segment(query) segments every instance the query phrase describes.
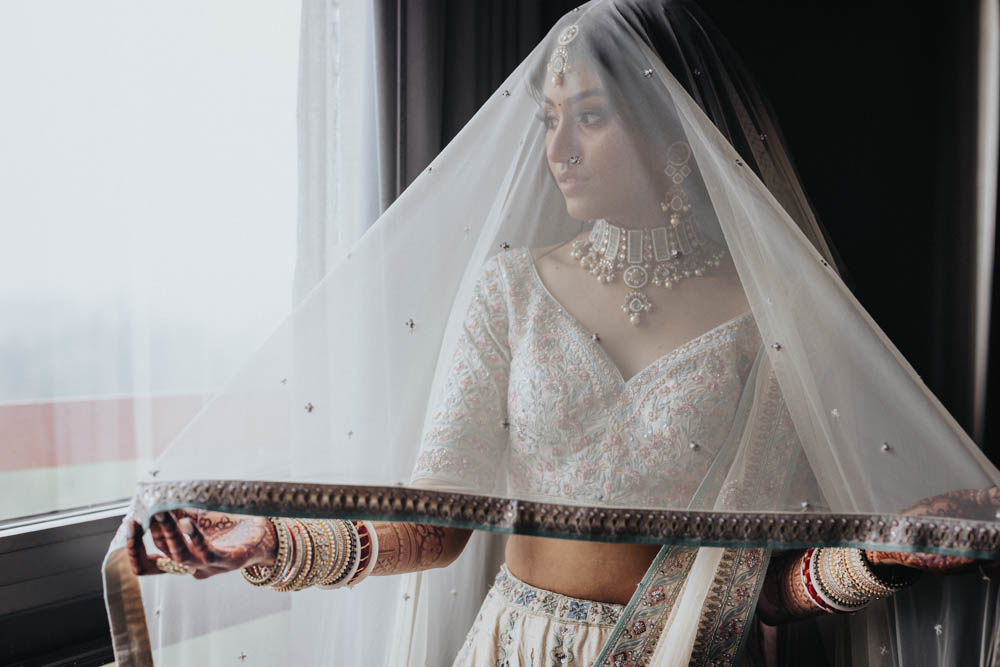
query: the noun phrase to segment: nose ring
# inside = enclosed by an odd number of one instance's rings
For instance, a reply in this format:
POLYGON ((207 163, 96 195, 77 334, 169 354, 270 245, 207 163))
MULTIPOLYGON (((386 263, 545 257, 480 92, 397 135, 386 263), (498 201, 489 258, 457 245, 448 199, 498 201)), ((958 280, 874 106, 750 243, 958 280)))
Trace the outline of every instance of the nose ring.
POLYGON ((568 161, 570 165, 577 165, 581 163, 582 161, 581 157, 578 155, 573 155, 571 156, 570 156, 568 161))

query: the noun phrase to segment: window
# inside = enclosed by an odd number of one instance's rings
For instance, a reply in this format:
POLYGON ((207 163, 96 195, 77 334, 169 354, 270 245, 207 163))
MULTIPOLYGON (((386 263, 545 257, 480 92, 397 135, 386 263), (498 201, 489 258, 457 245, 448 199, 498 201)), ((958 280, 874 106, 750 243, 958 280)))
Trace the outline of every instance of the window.
POLYGON ((48 664, 100 665, 109 661, 109 641, 101 590, 100 563, 136 481, 188 420, 254 350, 291 307, 296 230, 296 92, 300 3, 238 0, 160 2, 124 0, 8 0, 0 5, 0 369, 0 612, 0 664, 20 663, 30 657, 48 664))
POLYGON ((0 376, 0 520, 126 498, 150 461, 265 337, 290 307, 296 207, 296 109, 298 3, 220 1, 206 3, 15 1, 0 5, 0 80, 5 81, 0 124, 0 308, 0 354, 4 371, 0 376))

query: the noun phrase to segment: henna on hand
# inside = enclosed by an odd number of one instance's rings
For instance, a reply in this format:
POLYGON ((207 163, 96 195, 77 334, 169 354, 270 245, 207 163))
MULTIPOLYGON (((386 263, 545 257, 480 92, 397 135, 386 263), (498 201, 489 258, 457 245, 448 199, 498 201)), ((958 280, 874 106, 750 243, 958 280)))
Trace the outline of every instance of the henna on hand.
POLYGON ((866 549, 865 556, 872 565, 876 574, 880 573, 883 569, 903 566, 937 574, 944 574, 961 573, 973 568, 977 561, 972 558, 926 553, 912 552, 896 552, 866 549))
POLYGON ((1000 487, 988 487, 981 489, 959 489, 922 499, 903 510, 900 514, 915 516, 946 516, 973 519, 992 520, 996 518, 995 513, 1000 506, 1000 487))
POLYGON ((471 534, 471 530, 433 526, 422 524, 387 522, 374 523, 379 545, 378 554, 372 576, 397 574, 420 571, 449 565, 461 553, 471 534))
POLYGON ((126 525, 126 550, 131 569, 137 576, 164 574, 156 565, 156 560, 148 555, 143 540, 144 530, 138 522, 131 520, 126 525))
MULTIPOLYGON (((270 521, 259 517, 232 515, 224 513, 182 509, 155 514, 150 521, 150 533, 157 548, 174 562, 195 567, 194 577, 200 579, 255 564, 269 564, 275 561, 277 549, 277 537, 270 521)), ((140 575, 163 573, 156 566, 156 558, 149 557, 142 542, 142 527, 133 521, 127 531, 127 545, 130 563, 134 572, 140 575)))
POLYGON ((206 561, 218 567, 236 569, 254 564, 269 564, 275 560, 277 548, 277 539, 272 523, 265 518, 224 514, 213 512, 193 512, 186 510, 178 510, 177 515, 188 521, 192 549, 200 549, 207 557, 206 561))
MULTIPOLYGON (((196 510, 181 509, 157 514, 150 520, 150 533, 157 548, 174 561, 196 568, 194 577, 200 579, 252 565, 274 563, 277 553, 277 535, 270 521, 262 518, 196 510)), ((386 575, 420 571, 449 565, 460 554, 471 535, 470 530, 409 523, 375 522, 375 527, 379 543, 379 553, 372 575, 386 575)), ((133 522, 128 544, 130 564, 137 574, 161 574, 155 559, 147 555, 142 544, 142 527, 133 522)))
MULTIPOLYGON (((994 486, 980 489, 959 489, 922 499, 900 512, 904 515, 915 516, 939 516, 987 519, 994 519, 1000 503, 1000 488, 994 486)), ((972 558, 926 553, 900 552, 866 549, 865 556, 875 569, 877 574, 879 569, 903 566, 937 574, 963 573, 974 567, 979 561, 972 558)), ((993 570, 1000 568, 1000 563, 990 562, 984 569, 993 570)))
POLYGON ((154 515, 149 521, 149 531, 155 547, 163 554, 169 557, 170 549, 166 540, 166 535, 161 524, 154 515))
POLYGON ((196 560, 190 553, 186 543, 177 526, 173 515, 168 512, 155 514, 152 518, 151 524, 157 524, 162 542, 165 542, 167 548, 166 555, 176 562, 194 565, 196 560))

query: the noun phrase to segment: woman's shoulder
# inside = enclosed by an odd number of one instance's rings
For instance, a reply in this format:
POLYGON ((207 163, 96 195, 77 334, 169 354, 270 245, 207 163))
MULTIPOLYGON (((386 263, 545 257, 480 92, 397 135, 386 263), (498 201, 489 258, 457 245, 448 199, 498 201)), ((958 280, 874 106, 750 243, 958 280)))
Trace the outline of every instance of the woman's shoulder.
POLYGON ((510 298, 516 296, 519 301, 537 291, 538 285, 544 282, 544 276, 553 269, 573 261, 569 254, 569 243, 565 241, 553 245, 541 247, 505 247, 484 262, 480 276, 481 289, 493 298, 510 298))
POLYGON ((509 311, 512 302, 520 300, 517 296, 525 286, 532 260, 529 248, 503 248, 503 249, 485 260, 480 269, 476 286, 476 299, 483 302, 490 312, 496 314, 509 311))
POLYGON ((482 268, 480 280, 485 283, 498 282, 505 283, 509 285, 519 284, 529 277, 534 264, 534 251, 527 247, 507 247, 486 260, 482 268))

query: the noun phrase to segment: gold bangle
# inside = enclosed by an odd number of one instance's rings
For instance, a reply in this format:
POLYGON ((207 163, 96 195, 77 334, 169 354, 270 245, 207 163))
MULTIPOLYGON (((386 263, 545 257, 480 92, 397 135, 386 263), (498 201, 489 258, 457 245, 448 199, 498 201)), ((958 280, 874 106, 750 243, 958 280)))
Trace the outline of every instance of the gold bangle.
POLYGON ((339 526, 344 538, 344 557, 338 567, 336 573, 331 577, 320 582, 320 586, 324 588, 337 588, 346 584, 345 580, 354 574, 358 557, 359 545, 358 533, 350 521, 338 520, 339 526))
POLYGON ((337 529, 340 534, 342 542, 341 557, 335 569, 329 577, 320 582, 320 585, 324 587, 332 587, 340 581, 348 569, 353 553, 351 535, 347 521, 337 519, 337 529))
POLYGON ((293 528, 297 528, 296 533, 301 540, 301 544, 304 552, 301 567, 298 568, 293 578, 286 585, 282 590, 287 590, 298 591, 304 588, 303 582, 307 580, 311 573, 314 560, 314 546, 311 534, 303 521, 296 519, 292 519, 293 528))
POLYGON ((891 579, 880 576, 875 573, 863 550, 857 549, 852 560, 856 565, 856 572, 873 586, 887 591, 884 596, 890 595, 914 583, 920 577, 920 572, 916 570, 908 570, 908 576, 902 577, 896 577, 891 579))
POLYGON ((860 576, 854 564, 853 560, 854 554, 852 549, 844 548, 842 557, 847 575, 855 586, 873 598, 887 597, 886 591, 872 587, 866 579, 860 576))
POLYGON ((839 569, 839 552, 827 548, 821 550, 822 556, 820 576, 832 599, 840 605, 850 606, 856 602, 853 587, 846 585, 839 569))
POLYGON ((277 550, 275 560, 271 565, 253 565, 241 569, 241 573, 248 582, 256 586, 266 586, 278 579, 289 557, 289 537, 287 531, 278 519, 268 517, 275 531, 277 542, 277 550))
POLYGON ((829 548, 820 547, 814 550, 812 561, 813 565, 811 580, 819 597, 835 612, 849 613, 861 608, 864 604, 850 603, 844 600, 831 589, 831 582, 827 579, 826 575, 829 570, 829 548))
POLYGON ((288 561, 278 577, 270 586, 273 590, 284 591, 291 590, 290 585, 301 572, 304 566, 306 550, 304 541, 301 537, 301 528, 294 519, 281 519, 289 533, 290 553, 288 561))
POLYGON ((876 597, 872 592, 855 580, 847 560, 851 549, 843 548, 832 548, 834 561, 832 567, 839 588, 842 592, 842 597, 849 602, 861 604, 866 604, 876 597))
POLYGON ((330 567, 334 554, 332 533, 324 522, 320 520, 303 520, 306 528, 309 533, 314 546, 313 559, 313 566, 309 576, 304 579, 301 585, 302 588, 307 588, 315 584, 329 573, 330 567))
POLYGON ((330 559, 330 567, 322 577, 316 583, 317 586, 323 586, 325 582, 334 580, 343 569, 348 556, 348 545, 349 545, 347 532, 344 527, 344 522, 339 519, 325 519, 323 522, 330 534, 333 540, 333 558, 330 559))

